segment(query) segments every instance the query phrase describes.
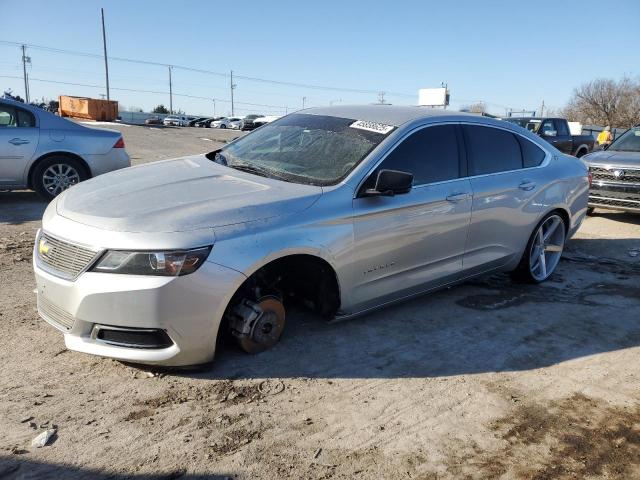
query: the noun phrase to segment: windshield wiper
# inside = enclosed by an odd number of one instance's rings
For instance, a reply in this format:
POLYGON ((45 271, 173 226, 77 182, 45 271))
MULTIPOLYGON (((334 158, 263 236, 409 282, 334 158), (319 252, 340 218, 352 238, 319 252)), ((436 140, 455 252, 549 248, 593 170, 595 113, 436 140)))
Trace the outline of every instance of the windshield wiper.
POLYGON ((255 165, 245 164, 235 164, 231 165, 227 164, 228 167, 241 171, 251 173, 268 178, 274 177, 269 170, 255 165))

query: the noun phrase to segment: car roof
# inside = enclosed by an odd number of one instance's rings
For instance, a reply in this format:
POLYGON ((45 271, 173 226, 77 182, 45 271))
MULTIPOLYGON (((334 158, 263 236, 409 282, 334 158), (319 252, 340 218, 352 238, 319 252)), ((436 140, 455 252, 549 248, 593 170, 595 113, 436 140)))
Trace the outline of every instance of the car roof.
POLYGON ((332 116, 381 123, 389 125, 398 126, 411 121, 423 118, 446 117, 457 117, 464 116, 475 117, 474 115, 453 111, 414 106, 376 105, 339 105, 341 106, 319 107, 302 110, 296 113, 298 113, 332 116))

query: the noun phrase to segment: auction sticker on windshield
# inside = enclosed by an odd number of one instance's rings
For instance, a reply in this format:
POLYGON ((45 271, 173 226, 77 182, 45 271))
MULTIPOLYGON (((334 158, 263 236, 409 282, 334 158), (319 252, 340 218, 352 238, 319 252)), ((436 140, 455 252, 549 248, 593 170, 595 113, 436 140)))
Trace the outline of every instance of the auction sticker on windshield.
POLYGON ((381 123, 373 122, 369 121, 359 120, 350 125, 351 128, 354 128, 374 132, 384 134, 386 134, 393 130, 394 126, 388 125, 381 123))

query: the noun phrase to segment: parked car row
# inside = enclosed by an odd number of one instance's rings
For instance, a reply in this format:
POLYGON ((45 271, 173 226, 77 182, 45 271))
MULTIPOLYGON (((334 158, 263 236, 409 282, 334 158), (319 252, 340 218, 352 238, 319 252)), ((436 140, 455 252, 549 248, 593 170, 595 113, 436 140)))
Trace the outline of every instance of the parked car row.
POLYGON ((242 117, 216 117, 201 119, 192 126, 208 128, 231 129, 241 130, 246 131, 255 129, 254 122, 255 120, 264 118, 262 115, 252 114, 242 117))
POLYGON ((249 131, 274 120, 281 117, 277 116, 267 116, 256 114, 252 114, 244 116, 235 116, 229 117, 225 116, 211 117, 190 117, 178 115, 170 115, 161 120, 157 117, 153 117, 144 123, 151 124, 162 123, 168 126, 183 126, 203 128, 231 129, 238 130, 249 131))

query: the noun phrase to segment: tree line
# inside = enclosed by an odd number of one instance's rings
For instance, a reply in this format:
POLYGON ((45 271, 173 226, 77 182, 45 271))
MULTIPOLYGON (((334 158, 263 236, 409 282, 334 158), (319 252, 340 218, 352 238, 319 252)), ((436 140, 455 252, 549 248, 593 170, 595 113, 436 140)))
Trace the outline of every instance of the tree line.
POLYGON ((597 79, 583 84, 575 89, 568 103, 561 113, 569 120, 580 122, 587 125, 597 125, 621 128, 628 128, 640 124, 640 78, 633 79, 624 76, 621 80, 607 79, 597 79))

